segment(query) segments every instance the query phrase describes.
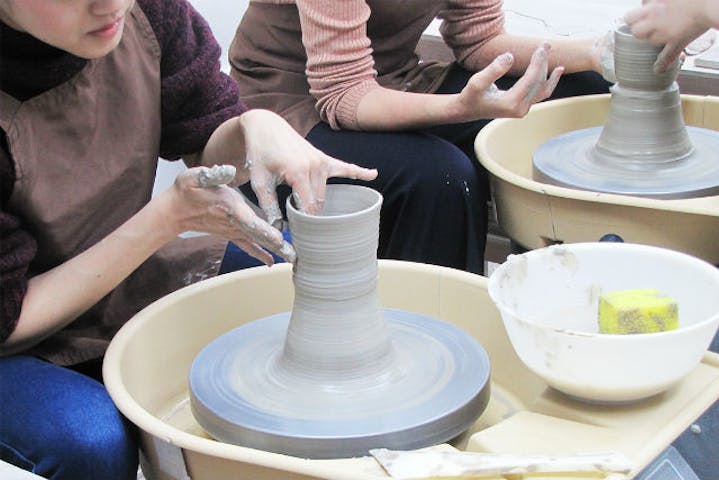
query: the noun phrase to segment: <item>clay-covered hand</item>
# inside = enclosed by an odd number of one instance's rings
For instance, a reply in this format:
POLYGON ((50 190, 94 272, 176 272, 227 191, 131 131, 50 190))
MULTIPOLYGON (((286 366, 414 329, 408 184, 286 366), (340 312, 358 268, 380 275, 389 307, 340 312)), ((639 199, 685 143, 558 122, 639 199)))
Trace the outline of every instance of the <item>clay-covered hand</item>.
POLYGON ((606 81, 613 83, 617 82, 614 63, 614 31, 610 30, 603 35, 597 38, 594 43, 591 54, 592 63, 594 64, 594 70, 601 74, 606 81))
POLYGON ((377 171, 364 168, 338 160, 321 152, 302 137, 281 117, 269 111, 254 110, 242 115, 254 115, 253 120, 244 122, 246 149, 246 158, 245 169, 238 171, 239 180, 244 181, 249 180, 269 223, 277 227, 281 225, 282 217, 275 188, 282 183, 288 184, 292 189, 297 208, 301 211, 314 215, 323 209, 327 179, 331 177, 342 177, 369 181, 377 177, 377 171))
POLYGON ((517 118, 525 116, 532 105, 549 97, 556 86, 563 71, 563 67, 556 67, 548 77, 548 60, 549 44, 544 44, 533 53, 530 63, 523 76, 508 90, 504 91, 497 88, 494 82, 503 76, 511 69, 514 59, 512 53, 505 53, 499 56, 487 67, 473 75, 459 95, 458 100, 461 110, 467 113, 467 118, 517 118))
POLYGON ((687 45, 707 31, 710 26, 702 10, 702 2, 670 0, 645 0, 642 6, 627 12, 624 18, 625 22, 630 26, 632 33, 635 37, 648 40, 655 45, 665 45, 653 67, 656 73, 662 73, 667 71, 681 55, 687 45))
POLYGON ((296 256, 294 249, 283 237, 281 232, 259 217, 247 203, 238 191, 226 185, 234 180, 236 167, 229 165, 211 167, 197 167, 186 170, 179 175, 172 186, 162 194, 172 207, 168 219, 175 222, 178 232, 197 231, 213 234, 232 241, 249 254, 268 265, 272 265, 274 261, 268 250, 294 264, 296 256))

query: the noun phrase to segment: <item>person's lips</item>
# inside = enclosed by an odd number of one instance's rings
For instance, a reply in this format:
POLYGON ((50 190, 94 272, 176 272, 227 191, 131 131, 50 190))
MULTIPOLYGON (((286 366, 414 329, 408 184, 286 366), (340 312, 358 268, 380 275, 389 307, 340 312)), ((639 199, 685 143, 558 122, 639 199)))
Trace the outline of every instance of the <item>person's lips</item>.
POLYGON ((109 37, 113 37, 117 33, 119 29, 121 24, 122 18, 117 18, 117 19, 104 25, 97 29, 90 31, 89 34, 94 36, 106 38, 109 37))

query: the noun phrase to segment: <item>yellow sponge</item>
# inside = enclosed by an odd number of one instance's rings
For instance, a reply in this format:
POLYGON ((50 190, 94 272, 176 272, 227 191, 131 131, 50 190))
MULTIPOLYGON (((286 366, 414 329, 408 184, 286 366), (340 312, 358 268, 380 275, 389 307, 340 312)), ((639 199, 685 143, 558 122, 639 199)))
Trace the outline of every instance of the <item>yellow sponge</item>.
POLYGON ((620 334, 650 333, 678 329, 678 305, 674 299, 654 289, 637 289, 610 292, 602 294, 599 301, 599 333, 620 334))

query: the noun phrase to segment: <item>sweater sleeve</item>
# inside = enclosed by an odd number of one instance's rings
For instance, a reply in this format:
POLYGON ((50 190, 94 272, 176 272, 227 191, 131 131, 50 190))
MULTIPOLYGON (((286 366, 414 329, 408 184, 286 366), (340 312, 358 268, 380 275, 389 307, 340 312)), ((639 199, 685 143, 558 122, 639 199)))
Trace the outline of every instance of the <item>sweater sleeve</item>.
POLYGON ((241 114, 248 109, 240 100, 236 83, 226 74, 222 72, 219 61, 221 50, 207 22, 186 0, 138 0, 154 31, 161 48, 161 91, 162 133, 160 153, 163 158, 175 159, 185 154, 197 153, 203 149, 213 131, 226 120, 241 114))
POLYGON ((361 98, 370 90, 379 86, 376 80, 377 74, 374 65, 370 40, 367 35, 366 27, 370 14, 370 9, 364 0, 296 0, 302 29, 302 39, 307 55, 307 66, 306 70, 311 93, 317 100, 316 105, 322 119, 334 129, 344 128, 358 130, 357 117, 357 106, 361 98))
POLYGON ((27 290, 29 264, 35 255, 37 249, 34 237, 23 229, 19 218, 9 213, 6 209, 14 181, 14 171, 11 158, 6 150, 4 134, 0 129, 0 193, 2 197, 2 208, 0 212, 0 342, 5 341, 15 328, 20 314, 23 299, 27 290))
POLYGON ((488 65, 481 55, 482 46, 489 40, 504 31, 504 17, 502 0, 451 0, 447 9, 440 12, 438 16, 442 21, 439 31, 445 42, 452 50, 458 62, 465 68, 471 71, 478 71, 488 65))

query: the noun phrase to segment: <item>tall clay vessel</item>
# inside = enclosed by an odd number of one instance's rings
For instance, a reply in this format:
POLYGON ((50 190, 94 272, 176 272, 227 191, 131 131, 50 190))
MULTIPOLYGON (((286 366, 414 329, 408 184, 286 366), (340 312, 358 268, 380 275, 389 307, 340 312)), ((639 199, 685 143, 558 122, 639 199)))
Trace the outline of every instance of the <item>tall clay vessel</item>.
POLYGON ((379 193, 371 189, 346 186, 338 196, 336 187, 328 190, 327 207, 321 216, 305 215, 288 202, 287 212, 293 243, 299 258, 294 270, 293 279, 295 291, 294 303, 280 366, 297 375, 318 375, 330 380, 372 375, 387 362, 392 352, 386 324, 377 294, 377 257, 379 218, 382 199, 379 193), (348 348, 347 339, 352 340, 352 347, 348 348))
POLYGON ((678 60, 666 73, 654 74, 653 65, 662 48, 634 37, 624 25, 615 31, 615 67, 617 82, 612 88, 609 117, 593 151, 596 160, 608 162, 629 162, 640 165, 645 169, 661 169, 661 164, 678 161, 689 155, 695 150, 682 117, 680 92, 676 80, 679 68, 678 60))

